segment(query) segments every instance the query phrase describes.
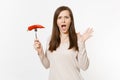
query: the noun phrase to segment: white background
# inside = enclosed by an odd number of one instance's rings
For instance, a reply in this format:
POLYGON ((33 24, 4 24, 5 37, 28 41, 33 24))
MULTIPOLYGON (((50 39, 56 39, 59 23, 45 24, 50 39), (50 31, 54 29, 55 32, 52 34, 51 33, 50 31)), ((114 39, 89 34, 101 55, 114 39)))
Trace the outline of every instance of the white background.
POLYGON ((41 41, 44 48, 45 50, 46 45, 46 41, 47 37, 51 34, 52 24, 53 14, 57 7, 64 5, 69 6, 72 10, 74 15, 76 30, 81 32, 82 33, 89 27, 93 27, 94 30, 93 37, 89 39, 86 43, 86 47, 90 61, 90 65, 87 71, 81 71, 82 74, 85 80, 120 80, 119 74, 120 74, 120 42, 120 35, 119 37, 120 31, 120 4, 119 0, 78 0, 80 1, 74 0, 42 0, 0 0, 0 80, 48 80, 48 74, 49 70, 47 70, 43 67, 37 54, 33 47, 33 42, 35 38, 34 33, 34 31, 27 31, 28 26, 32 25, 33 24, 40 24, 45 26, 47 28, 39 30, 38 31, 39 40, 41 41))

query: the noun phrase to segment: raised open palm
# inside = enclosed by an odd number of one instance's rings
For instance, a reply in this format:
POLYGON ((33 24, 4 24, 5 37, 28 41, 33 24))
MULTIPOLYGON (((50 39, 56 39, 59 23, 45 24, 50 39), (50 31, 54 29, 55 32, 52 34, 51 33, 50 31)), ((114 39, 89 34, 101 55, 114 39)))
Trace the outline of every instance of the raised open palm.
POLYGON ((91 37, 93 32, 93 28, 88 28, 81 36, 79 32, 78 35, 79 33, 79 39, 80 37, 83 42, 84 42, 91 37))

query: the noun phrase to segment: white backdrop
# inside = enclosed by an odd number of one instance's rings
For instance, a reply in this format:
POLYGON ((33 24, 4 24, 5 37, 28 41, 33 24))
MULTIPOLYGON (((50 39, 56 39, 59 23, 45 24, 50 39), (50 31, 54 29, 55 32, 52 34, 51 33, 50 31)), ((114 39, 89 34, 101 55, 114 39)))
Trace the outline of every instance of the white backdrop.
POLYGON ((119 73, 120 75, 120 62, 119 64, 120 58, 120 35, 119 37, 120 31, 120 23, 120 4, 119 0, 81 0, 77 1, 73 0, 50 0, 17 0, 0 0, 0 80, 48 80, 48 74, 49 70, 46 70, 42 65, 39 58, 38 57, 36 52, 33 47, 33 42, 35 37, 34 35, 34 31, 27 32, 27 28, 28 26, 34 24, 41 24, 45 26, 47 28, 40 30, 39 28, 38 33, 38 35, 41 42, 45 50, 46 45, 46 41, 47 37, 51 34, 52 24, 53 15, 56 8, 62 5, 64 5, 69 6, 72 10, 74 15, 76 30, 81 32, 82 33, 89 27, 93 27, 94 30, 93 37, 86 42, 86 47, 90 61, 90 65, 87 71, 83 72, 82 70, 82 74, 85 80, 120 80, 119 73))

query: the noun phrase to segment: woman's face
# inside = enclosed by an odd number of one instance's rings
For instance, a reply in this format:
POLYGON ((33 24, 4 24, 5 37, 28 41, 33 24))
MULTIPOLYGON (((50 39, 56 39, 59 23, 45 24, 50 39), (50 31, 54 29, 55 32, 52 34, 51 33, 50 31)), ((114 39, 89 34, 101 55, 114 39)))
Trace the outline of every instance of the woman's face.
POLYGON ((59 26, 60 33, 67 34, 70 26, 71 20, 70 14, 68 10, 63 10, 63 12, 62 10, 58 16, 57 21, 58 28, 59 26))

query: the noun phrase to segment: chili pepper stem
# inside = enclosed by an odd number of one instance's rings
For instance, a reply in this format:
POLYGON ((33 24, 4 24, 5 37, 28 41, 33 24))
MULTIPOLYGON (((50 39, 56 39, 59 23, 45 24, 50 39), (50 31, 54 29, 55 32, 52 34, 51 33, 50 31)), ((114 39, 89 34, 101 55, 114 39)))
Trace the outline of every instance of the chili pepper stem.
POLYGON ((37 29, 35 29, 35 37, 37 40, 37 29))

